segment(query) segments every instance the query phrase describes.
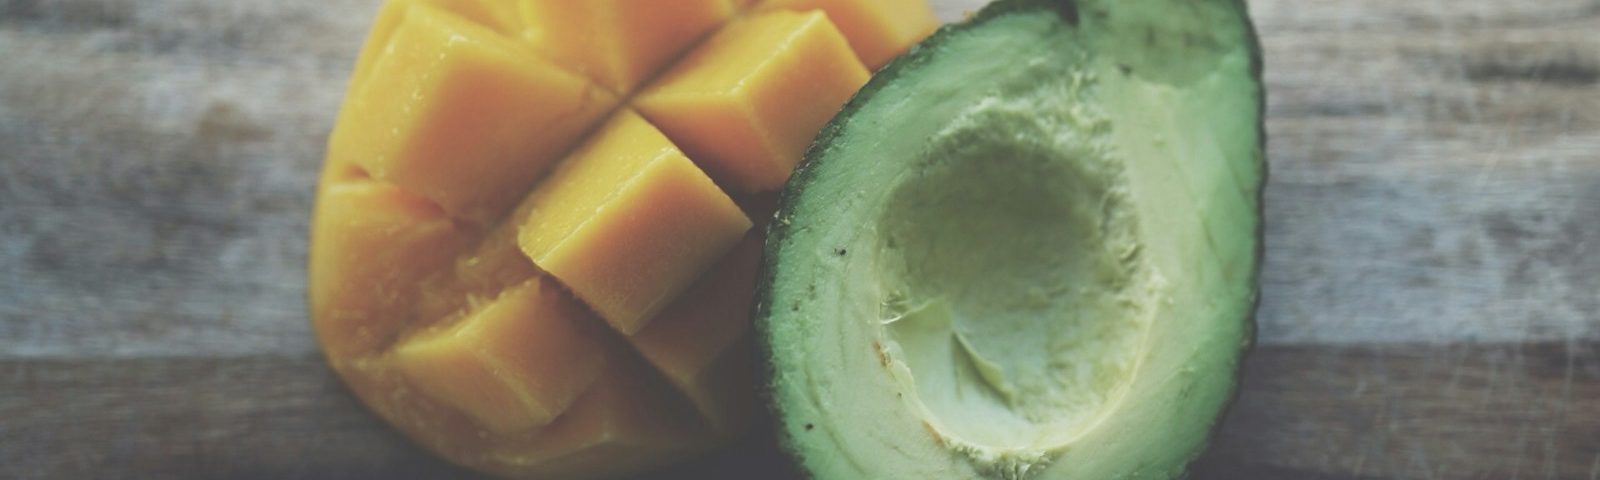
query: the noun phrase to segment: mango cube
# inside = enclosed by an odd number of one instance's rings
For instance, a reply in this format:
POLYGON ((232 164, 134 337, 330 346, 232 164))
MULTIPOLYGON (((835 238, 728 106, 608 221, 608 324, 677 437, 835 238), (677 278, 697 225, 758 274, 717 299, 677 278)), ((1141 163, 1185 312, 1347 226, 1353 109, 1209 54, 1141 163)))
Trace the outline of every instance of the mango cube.
POLYGON ((777 189, 788 177, 812 138, 869 76, 838 30, 819 12, 770 11, 733 22, 691 52, 639 95, 634 105, 723 185, 745 192, 777 189))
POLYGON ((646 327, 628 338, 635 349, 689 399, 704 416, 719 424, 735 422, 741 412, 753 407, 739 404, 752 392, 726 389, 748 383, 726 381, 739 375, 751 375, 752 371, 728 373, 729 369, 713 367, 714 362, 731 364, 732 368, 750 363, 752 351, 739 351, 734 347, 742 341, 748 343, 746 336, 751 327, 750 315, 763 238, 759 232, 751 232, 733 251, 646 327))
POLYGON ((924 0, 767 0, 760 8, 802 11, 821 9, 844 35, 862 62, 869 70, 875 70, 905 51, 935 30, 940 24, 929 6, 924 0))
POLYGON ((484 429, 503 434, 548 424, 570 406, 600 374, 606 362, 603 344, 579 326, 590 321, 587 312, 553 285, 538 277, 508 290, 477 311, 447 327, 414 336, 393 351, 394 364, 417 390, 472 417, 484 429))
POLYGON ((400 4, 411 1, 429 5, 448 12, 453 13, 465 19, 488 28, 502 35, 513 37, 519 33, 523 27, 519 20, 515 6, 504 0, 400 0, 400 4))
POLYGON ((656 129, 634 113, 624 111, 613 118, 530 195, 530 214, 521 219, 520 248, 536 265, 558 279, 616 329, 628 335, 638 330, 732 247, 752 225, 733 201, 656 129))
POLYGON ((614 96, 590 84, 586 79, 534 58, 530 51, 489 30, 423 2, 404 10, 384 49, 352 92, 330 141, 329 161, 361 166, 374 178, 390 182, 440 204, 450 214, 474 223, 485 223, 503 214, 550 165, 617 103, 614 96))
POLYGON ((664 66, 672 59, 732 16, 735 7, 727 0, 521 0, 522 18, 527 26, 525 37, 541 52, 565 66, 586 74, 614 92, 629 92, 664 66))
POLYGON ((503 35, 514 35, 522 29, 516 21, 515 9, 509 4, 500 0, 389 0, 380 8, 363 46, 359 53, 357 63, 351 76, 350 85, 356 85, 364 83, 373 65, 387 50, 396 27, 403 21, 412 8, 418 5, 425 5, 439 12, 454 14, 491 29, 503 35))
POLYGON ((395 333, 411 314, 411 301, 422 279, 446 267, 465 246, 469 237, 457 228, 448 216, 431 202, 387 184, 365 179, 325 187, 317 204, 313 232, 314 248, 310 264, 311 310, 319 321, 314 324, 323 345, 334 358, 373 352, 395 333))
POLYGON ((508 476, 540 478, 579 478, 608 477, 660 465, 674 457, 701 448, 688 441, 704 435, 704 430, 670 390, 634 359, 624 357, 608 363, 606 369, 585 394, 572 404, 570 410, 542 430, 537 437, 506 447, 506 453, 496 454, 503 464, 515 466, 507 470, 508 476))
POLYGON ((381 6, 360 50, 350 80, 352 91, 367 79, 374 64, 389 53, 392 35, 415 7, 428 10, 422 15, 453 15, 490 30, 506 38, 517 38, 524 30, 515 6, 503 0, 387 0, 381 6))

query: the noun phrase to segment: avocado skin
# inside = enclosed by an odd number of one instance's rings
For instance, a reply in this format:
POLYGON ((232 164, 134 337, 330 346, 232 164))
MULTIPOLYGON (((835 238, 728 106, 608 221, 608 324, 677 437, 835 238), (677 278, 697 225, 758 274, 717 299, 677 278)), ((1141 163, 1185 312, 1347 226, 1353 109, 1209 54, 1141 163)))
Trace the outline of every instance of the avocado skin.
MULTIPOLYGON (((822 152, 834 145, 836 137, 851 121, 855 112, 886 86, 896 81, 901 70, 927 62, 947 38, 960 31, 981 25, 989 19, 1014 12, 1053 11, 1068 25, 1075 28, 1080 13, 1076 0, 997 0, 985 6, 966 20, 944 25, 904 54, 882 67, 841 109, 820 132, 779 194, 778 207, 766 229, 766 238, 755 290, 756 298, 752 313, 755 324, 762 385, 760 393, 768 407, 780 447, 790 457, 783 471, 797 473, 805 478, 815 478, 796 461, 800 454, 781 433, 782 408, 773 392, 776 367, 770 353, 773 349, 770 322, 773 306, 770 300, 775 279, 784 266, 776 261, 778 249, 794 230, 806 228, 791 222, 795 200, 803 196, 811 183, 816 180, 818 166, 823 160, 822 152)), ((1250 75, 1258 102, 1256 130, 1260 141, 1256 163, 1260 173, 1255 189, 1257 215, 1255 261, 1248 282, 1252 297, 1250 308, 1244 319, 1246 334, 1239 345, 1240 357, 1234 366, 1228 399, 1211 427, 1209 437, 1214 439, 1239 395, 1239 381, 1258 335, 1257 317, 1261 296, 1260 278, 1265 256, 1265 240, 1264 190, 1271 173, 1266 157, 1267 137, 1264 125, 1267 99, 1262 80, 1264 66, 1258 31, 1249 15, 1246 0, 1229 0, 1242 17, 1245 29, 1243 43, 1249 55, 1250 75)), ((1188 460, 1185 470, 1190 472, 1195 462, 1205 449, 1201 448, 1188 460)))

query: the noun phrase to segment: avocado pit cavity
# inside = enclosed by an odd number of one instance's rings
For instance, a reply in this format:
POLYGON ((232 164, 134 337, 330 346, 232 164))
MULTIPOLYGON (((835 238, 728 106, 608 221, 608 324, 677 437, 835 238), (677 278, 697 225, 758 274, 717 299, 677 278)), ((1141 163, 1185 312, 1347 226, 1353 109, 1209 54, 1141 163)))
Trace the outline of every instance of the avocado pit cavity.
POLYGON ((1062 136, 1024 109, 1026 99, 978 106, 938 139, 923 167, 898 179, 878 220, 875 266, 883 298, 878 308, 888 365, 910 408, 919 411, 940 440, 993 467, 1010 471, 1065 445, 1114 403, 1132 378, 1148 327, 1153 281, 1143 262, 1121 171, 1087 138, 1062 136))

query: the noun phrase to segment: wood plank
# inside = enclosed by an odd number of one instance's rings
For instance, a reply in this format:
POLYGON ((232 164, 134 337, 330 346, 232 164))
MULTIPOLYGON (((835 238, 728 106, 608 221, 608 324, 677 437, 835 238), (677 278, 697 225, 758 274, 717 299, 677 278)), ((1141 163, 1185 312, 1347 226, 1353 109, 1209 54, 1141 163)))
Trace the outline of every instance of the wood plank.
POLYGON ((0 8, 0 184, 0 355, 28 357, 301 354, 315 352, 305 314, 305 243, 312 191, 327 132, 360 38, 376 7, 372 1, 213 2, 208 0, 112 1, 94 0, 6 1, 0 8))
POLYGON ((1378 347, 1267 347, 1247 360, 1242 393, 1221 428, 1213 450, 1198 466, 1197 477, 1222 479, 1255 478, 1336 479, 1387 478, 1496 479, 1594 479, 1600 474, 1600 342, 1566 342, 1519 345, 1397 345, 1378 347))
POLYGON ((1252 1, 1265 50, 1270 171, 1266 200, 1267 242, 1261 336, 1265 343, 1510 342, 1600 338, 1600 212, 1600 108, 1600 27, 1600 3, 1584 0, 1532 2, 1359 0, 1348 2, 1252 1))
POLYGON ((316 356, 295 358, 272 357, 156 359, 102 361, 54 360, 0 362, 0 437, 0 478, 438 478, 459 473, 404 440, 364 410, 316 356))
MULTIPOLYGON (((1361 478, 1593 478, 1600 473, 1600 388, 1600 342, 1503 346, 1265 347, 1248 358, 1241 395, 1221 428, 1214 449, 1198 464, 1197 478, 1260 478, 1352 479, 1361 478)), ((415 448, 361 408, 316 357, 183 358, 100 361, 13 360, 0 363, 0 417, 0 478, 434 478, 464 474, 415 448)), ((649 478, 784 478, 793 474, 765 431, 729 452, 649 478)))
MULTIPOLYGON (((1201 478, 1600 478, 1600 159, 1600 0, 1353 0, 1333 2, 1252 0, 1265 49, 1270 167, 1260 351, 1250 357, 1241 397, 1197 474, 1201 478)), ((234 2, 210 0, 0 0, 0 286, 0 478, 439 478, 465 475, 410 445, 361 408, 321 364, 304 312, 305 232, 316 168, 346 76, 377 0, 234 2)), ((765 478, 784 461, 768 441, 752 440, 713 459, 667 473, 664 478, 765 478)), ((944 19, 958 18, 982 0, 934 0, 944 19)))

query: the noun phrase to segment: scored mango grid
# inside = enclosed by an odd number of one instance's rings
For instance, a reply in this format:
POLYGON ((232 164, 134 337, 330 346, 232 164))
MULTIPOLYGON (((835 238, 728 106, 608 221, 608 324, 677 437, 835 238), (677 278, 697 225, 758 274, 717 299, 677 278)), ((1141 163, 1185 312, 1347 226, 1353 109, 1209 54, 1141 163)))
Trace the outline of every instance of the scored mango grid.
MULTIPOLYGON (((359 81, 364 80, 363 76, 364 72, 363 73, 359 67, 358 70, 353 76, 352 85, 359 81)), ((656 69, 655 75, 659 75, 663 71, 671 67, 671 63, 670 62, 656 69)), ((630 98, 617 103, 620 105, 624 105, 630 104, 632 99, 630 98)), ((579 136, 581 138, 586 137, 593 133, 593 127, 589 131, 579 136)), ((487 240, 488 237, 493 234, 487 234, 479 236, 480 239, 487 240)), ((480 245, 480 249, 488 242, 478 241, 479 245, 480 245)), ((685 395, 689 393, 679 389, 675 389, 681 394, 685 395)), ((577 74, 573 72, 565 66, 558 66, 569 71, 567 72, 577 74)), ((527 261, 526 259, 519 256, 512 256, 518 258, 522 261, 527 261)), ((650 85, 650 82, 641 82, 641 84, 646 86, 650 85)), ((535 272, 531 272, 530 275, 542 275, 542 274, 535 272)), ((693 48, 692 45, 687 48, 681 50, 687 51, 693 48)), ((638 92, 644 88, 637 88, 633 92, 638 92)), ((370 65, 370 63, 365 61, 361 65, 370 65)), ((504 222, 501 222, 501 226, 508 225, 504 222)), ((729 345, 723 345, 723 348, 726 349, 729 345)), ((702 38, 711 36, 708 34, 702 37, 702 38)), ((502 285, 501 290, 503 290, 506 285, 502 285)), ((364 51, 364 56, 368 55, 364 51)), ((625 106, 621 106, 620 108, 626 108, 625 106)), ((375 34, 377 33, 377 29, 375 29, 375 34)), ((368 48, 372 48, 369 44, 368 48)), ((549 278, 547 275, 545 278, 549 278)), ((511 283, 515 285, 515 282, 511 283)), ((560 158, 562 157, 557 157, 560 158)), ((742 337, 742 332, 741 335, 742 337)))

